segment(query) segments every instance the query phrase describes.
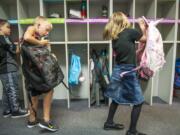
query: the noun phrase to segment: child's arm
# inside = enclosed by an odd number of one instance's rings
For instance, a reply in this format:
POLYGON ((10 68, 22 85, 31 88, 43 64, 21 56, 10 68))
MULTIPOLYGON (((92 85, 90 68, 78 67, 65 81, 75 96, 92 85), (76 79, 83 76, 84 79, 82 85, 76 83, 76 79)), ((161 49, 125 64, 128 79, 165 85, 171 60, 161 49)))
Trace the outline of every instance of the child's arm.
POLYGON ((16 54, 19 54, 20 52, 20 46, 18 45, 16 45, 16 54))
POLYGON ((142 33, 142 37, 138 40, 141 42, 146 42, 147 38, 147 33, 146 33, 148 25, 147 27, 147 25, 143 19, 141 17, 139 20, 138 18, 138 23, 142 33))
POLYGON ((16 54, 19 54, 20 52, 20 47, 18 42, 13 42, 13 43, 16 47, 16 54))
POLYGON ((39 40, 34 37, 35 31, 35 30, 34 26, 29 26, 24 35, 24 40, 31 43, 35 45, 48 45, 49 44, 49 40, 39 40))

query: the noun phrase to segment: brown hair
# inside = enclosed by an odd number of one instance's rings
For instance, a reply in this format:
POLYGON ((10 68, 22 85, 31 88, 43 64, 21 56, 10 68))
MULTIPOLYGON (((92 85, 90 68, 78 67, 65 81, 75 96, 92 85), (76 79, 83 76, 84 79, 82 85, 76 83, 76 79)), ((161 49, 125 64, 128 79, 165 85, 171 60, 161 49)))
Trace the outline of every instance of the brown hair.
POLYGON ((106 24, 103 34, 103 38, 106 39, 116 39, 118 38, 118 34, 126 28, 129 28, 131 26, 130 23, 127 18, 125 14, 121 12, 117 12, 113 13, 109 20, 110 21, 106 24))
POLYGON ((1 27, 7 23, 8 23, 8 21, 4 19, 0 19, 0 27, 1 27))

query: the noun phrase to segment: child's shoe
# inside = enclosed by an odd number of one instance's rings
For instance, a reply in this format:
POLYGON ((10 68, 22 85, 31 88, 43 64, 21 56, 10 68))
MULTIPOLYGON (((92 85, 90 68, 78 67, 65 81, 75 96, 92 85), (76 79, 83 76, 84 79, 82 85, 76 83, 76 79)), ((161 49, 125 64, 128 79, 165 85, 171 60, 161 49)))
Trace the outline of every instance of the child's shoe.
POLYGON ((11 111, 9 110, 7 110, 3 112, 3 117, 6 118, 11 116, 11 111))
POLYGON ((105 122, 104 126, 104 130, 123 130, 124 129, 124 125, 122 124, 117 124, 113 122, 114 123, 109 123, 105 122))
POLYGON ((19 108, 17 111, 12 112, 11 118, 19 118, 28 116, 30 114, 28 110, 19 108))
POLYGON ((27 122, 27 126, 28 128, 32 128, 39 125, 39 121, 37 120, 33 121, 32 122, 30 121, 27 122))
POLYGON ((58 128, 52 121, 46 122, 44 120, 40 122, 39 125, 41 128, 46 129, 50 131, 55 132, 59 129, 58 128))

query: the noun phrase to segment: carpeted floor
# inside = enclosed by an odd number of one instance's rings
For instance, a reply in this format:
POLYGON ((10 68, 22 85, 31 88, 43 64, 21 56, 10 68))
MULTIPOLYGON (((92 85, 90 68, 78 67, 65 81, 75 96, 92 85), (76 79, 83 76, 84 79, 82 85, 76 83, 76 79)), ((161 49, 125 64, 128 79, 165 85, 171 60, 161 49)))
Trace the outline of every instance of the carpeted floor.
MULTIPOLYGON (((119 106, 118 110, 115 117, 115 122, 117 122, 125 124, 126 129, 121 131, 104 131, 102 128, 103 124, 106 119, 108 111, 108 106, 94 107, 90 109, 87 108, 87 102, 81 101, 73 101, 71 105, 71 109, 67 110, 65 102, 53 101, 52 112, 53 119, 57 124, 60 128, 60 130, 54 133, 54 135, 125 135, 126 130, 128 129, 130 116, 131 107, 127 106, 119 106)), ((176 99, 172 106, 165 104, 156 103, 152 106, 144 105, 142 111, 141 116, 139 120, 138 126, 138 130, 146 133, 149 135, 180 135, 180 99, 176 99)), ((40 127, 36 127, 31 129, 27 128, 26 125, 27 119, 25 118, 16 119, 8 118, 3 118, 1 114, 0 119, 0 135, 37 135, 39 134, 48 135, 53 133, 51 133, 41 129, 40 127)), ((2 106, 0 106, 0 111, 2 114, 2 106)), ((42 109, 39 110, 42 112, 42 109)))

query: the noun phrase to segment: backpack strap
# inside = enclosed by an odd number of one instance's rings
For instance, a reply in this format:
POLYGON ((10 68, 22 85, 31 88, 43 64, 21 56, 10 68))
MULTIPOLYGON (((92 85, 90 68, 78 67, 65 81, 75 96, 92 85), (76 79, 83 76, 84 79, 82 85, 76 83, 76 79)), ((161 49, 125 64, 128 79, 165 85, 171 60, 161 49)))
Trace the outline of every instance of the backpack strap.
POLYGON ((136 71, 140 69, 142 66, 139 66, 135 68, 130 71, 125 71, 120 74, 121 79, 124 75, 125 75, 136 71))

